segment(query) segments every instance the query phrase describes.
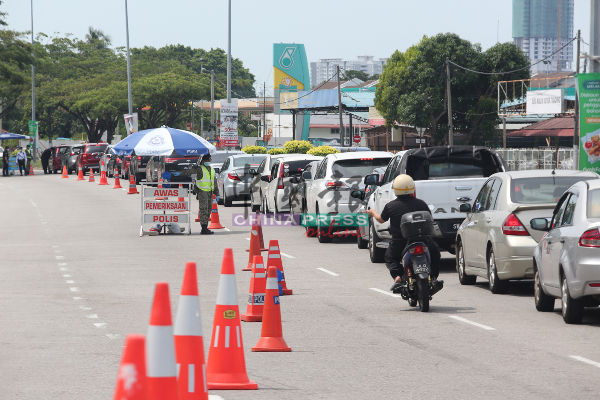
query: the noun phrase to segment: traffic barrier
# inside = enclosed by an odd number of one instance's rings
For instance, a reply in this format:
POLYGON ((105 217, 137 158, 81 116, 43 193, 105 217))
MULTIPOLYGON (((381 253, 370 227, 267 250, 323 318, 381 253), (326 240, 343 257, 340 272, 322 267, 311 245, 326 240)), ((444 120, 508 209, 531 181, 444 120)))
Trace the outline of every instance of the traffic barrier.
POLYGON ((100 177, 100 181, 98 185, 109 185, 107 180, 105 164, 104 163, 104 159, 102 159, 101 162, 101 168, 100 172, 101 176, 100 177))
POLYGON ((250 283, 248 302, 246 314, 241 314, 241 320, 248 322, 258 322, 262 321, 263 309, 265 298, 266 280, 265 269, 262 256, 253 256, 252 275, 250 283))
POLYGON ((244 271, 251 271, 254 258, 254 256, 260 256, 261 254, 259 245, 258 232, 256 224, 255 223, 252 225, 250 241, 249 258, 247 268, 241 269, 244 271))
POLYGON ((122 189, 121 185, 120 184, 119 172, 118 169, 115 168, 114 173, 115 183, 113 187, 113 189, 122 189))
MULTIPOLYGON (((183 197, 178 197, 178 202, 185 202, 185 198, 183 197)), ((188 206, 188 210, 175 210, 175 212, 188 212, 189 210, 189 204, 188 206)), ((179 184, 179 189, 183 189, 183 185, 181 184, 179 184)))
MULTIPOLYGON (((163 187, 162 185, 163 179, 159 177, 158 182, 157 190, 158 189, 162 189, 163 187)), ((155 200, 165 200, 168 198, 166 197, 155 197, 155 200)))
POLYGON ((130 175, 129 190, 127 194, 138 194, 139 192, 137 190, 135 182, 135 179, 133 175, 130 175))
POLYGON ((83 175, 83 171, 81 165, 79 165, 78 170, 78 175, 77 179, 78 181, 82 180, 86 180, 85 179, 83 175))
POLYGON ((156 285, 150 320, 147 333, 146 354, 146 360, 148 395, 148 400, 178 400, 178 393, 174 339, 172 325, 168 283, 160 282, 156 285))
MULTIPOLYGON (((267 251, 268 249, 264 246, 264 242, 262 228, 261 218, 259 213, 255 213, 255 221, 259 238, 259 247, 261 252, 263 251, 267 251)), ((246 249, 247 252, 251 249, 246 249)))
POLYGON ((174 332, 177 368, 177 380, 180 400, 207 400, 209 395, 206 380, 206 372, 200 308, 199 303, 196 263, 192 262, 186 262, 182 288, 174 328, 174 332))
POLYGON ((28 174, 29 175, 35 175, 33 170, 33 166, 34 165, 30 164, 30 168, 28 174))
POLYGON ((269 249, 267 261, 267 269, 271 266, 276 266, 277 270, 281 272, 282 278, 280 282, 282 289, 282 295, 292 295, 293 291, 286 286, 285 274, 283 269, 280 251, 278 240, 270 240, 269 245, 269 249))
POLYGON ((95 182, 94 174, 92 169, 90 169, 89 174, 89 182, 95 182))
POLYGON ((266 288, 265 303, 263 313, 263 318, 261 330, 261 337, 256 345, 250 349, 255 352, 288 352, 292 350, 286 343, 282 335, 282 329, 280 308, 279 293, 277 278, 277 268, 273 266, 268 267, 268 274, 266 288))
POLYGON ((118 372, 116 386, 113 400, 147 400, 147 395, 146 368, 145 363, 145 339, 143 335, 137 335, 131 334, 126 337, 125 344, 118 372))
POLYGON ((62 174, 61 178, 68 178, 68 172, 66 166, 63 166, 62 174))
POLYGON ((225 248, 218 290, 212 334, 207 362, 207 382, 209 390, 252 389, 258 389, 257 383, 249 380, 246 369, 237 294, 233 256, 232 248, 225 248))
POLYGON ((213 194, 212 209, 211 211, 210 224, 208 227, 209 230, 216 229, 224 229, 225 227, 220 224, 220 220, 218 211, 218 207, 217 203, 216 196, 217 195, 213 194))

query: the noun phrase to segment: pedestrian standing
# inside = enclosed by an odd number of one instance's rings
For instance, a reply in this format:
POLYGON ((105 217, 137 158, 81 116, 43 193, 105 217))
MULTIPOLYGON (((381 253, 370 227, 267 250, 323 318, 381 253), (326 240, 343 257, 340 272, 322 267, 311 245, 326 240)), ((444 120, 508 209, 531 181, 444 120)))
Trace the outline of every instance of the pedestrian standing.
POLYGON ((30 145, 27 145, 26 148, 25 152, 26 154, 26 162, 25 175, 29 175, 30 168, 32 159, 32 153, 30 147, 30 145))
POLYGON ((7 147, 6 145, 3 151, 3 176, 9 176, 9 169, 8 171, 9 165, 9 158, 10 154, 8 145, 7 147))
POLYGON ((219 193, 215 171, 210 165, 212 159, 210 154, 206 154, 201 158, 199 168, 197 168, 196 186, 198 190, 197 197, 199 201, 199 217, 201 226, 202 228, 200 234, 212 234, 215 233, 207 228, 212 210, 212 205, 213 193, 219 198, 219 193))
POLYGON ((44 172, 44 174, 48 174, 48 169, 49 159, 54 149, 54 147, 53 147, 46 149, 41 155, 41 161, 44 172))
MULTIPOLYGON (((25 168, 25 165, 27 157, 26 153, 23 151, 22 147, 18 147, 19 150, 16 157, 19 167, 20 175, 23 176, 23 171, 25 168)), ((27 172, 25 169, 25 171, 27 176, 27 172)))

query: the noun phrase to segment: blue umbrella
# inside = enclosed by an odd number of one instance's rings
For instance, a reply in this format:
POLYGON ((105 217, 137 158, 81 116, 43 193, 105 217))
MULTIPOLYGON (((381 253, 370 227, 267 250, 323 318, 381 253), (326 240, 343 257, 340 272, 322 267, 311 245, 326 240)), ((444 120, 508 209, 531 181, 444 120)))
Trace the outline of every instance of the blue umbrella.
POLYGON ((19 139, 29 139, 29 136, 6 132, 4 133, 0 133, 0 140, 19 139))
POLYGON ((169 156, 174 152, 180 155, 195 155, 199 156, 208 153, 212 154, 216 152, 216 148, 203 138, 191 132, 165 127, 163 127, 145 130, 132 134, 121 141, 112 148, 112 152, 119 155, 131 155, 135 150, 135 154, 141 156, 150 156, 154 155, 163 156, 169 156))

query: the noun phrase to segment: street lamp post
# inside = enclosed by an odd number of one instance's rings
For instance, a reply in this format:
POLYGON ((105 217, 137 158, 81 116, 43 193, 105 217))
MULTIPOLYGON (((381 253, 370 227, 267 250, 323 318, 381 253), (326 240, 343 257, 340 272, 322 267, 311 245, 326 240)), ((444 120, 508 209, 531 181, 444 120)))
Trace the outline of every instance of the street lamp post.
POLYGON ((130 56, 129 38, 128 21, 128 15, 127 0, 125 0, 126 32, 126 40, 127 62, 127 70, 128 92, 128 107, 129 115, 133 115, 132 102, 132 96, 131 79, 130 56))
POLYGON ((228 14, 228 44, 227 65, 227 102, 231 104, 231 0, 228 0, 228 5, 229 9, 228 14))
MULTIPOLYGON (((35 70, 33 62, 31 66, 32 76, 32 121, 36 122, 35 101, 35 70)), ((34 55, 33 50, 34 41, 33 24, 33 0, 31 0, 31 30, 32 56, 32 60, 34 55)), ((35 138, 33 144, 33 161, 35 162, 37 159, 37 151, 38 133, 38 129, 36 129, 35 138)))

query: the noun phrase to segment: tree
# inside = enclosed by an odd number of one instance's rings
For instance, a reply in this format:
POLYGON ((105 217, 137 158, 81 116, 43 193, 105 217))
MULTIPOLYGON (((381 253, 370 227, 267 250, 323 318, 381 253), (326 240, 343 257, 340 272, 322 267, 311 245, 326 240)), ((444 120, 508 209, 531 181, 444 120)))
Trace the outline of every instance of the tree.
MULTIPOLYGON (((33 59, 31 55, 32 49, 31 45, 22 40, 24 34, 10 30, 1 29, 0 32, 0 104, 2 107, 0 114, 0 119, 11 113, 16 106, 21 96, 30 89, 30 70, 33 59)), ((6 13, 0 13, 0 25, 6 25, 4 19, 6 13)))
POLYGON ((346 73, 342 76, 341 80, 348 81, 357 78, 364 82, 368 80, 369 78, 368 74, 362 71, 353 70, 349 70, 345 72, 346 73))
POLYGON ((102 30, 95 29, 91 26, 88 28, 88 32, 85 37, 86 43, 94 45, 98 49, 104 49, 111 45, 111 40, 110 36, 106 35, 102 30))
POLYGON ((369 75, 368 80, 378 80, 380 76, 380 74, 375 74, 370 76, 369 75))

